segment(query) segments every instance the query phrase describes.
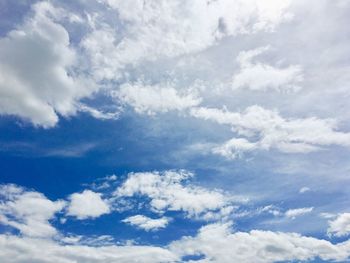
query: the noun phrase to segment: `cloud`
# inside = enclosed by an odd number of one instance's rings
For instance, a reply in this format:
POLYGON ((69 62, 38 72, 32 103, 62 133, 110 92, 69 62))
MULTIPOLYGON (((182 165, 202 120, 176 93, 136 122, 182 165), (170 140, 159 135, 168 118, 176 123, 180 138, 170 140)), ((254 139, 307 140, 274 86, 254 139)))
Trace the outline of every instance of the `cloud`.
MULTIPOLYGON (((197 255, 202 258, 200 262, 247 262, 269 263, 283 261, 309 261, 318 258, 325 260, 346 261, 350 255, 350 241, 334 244, 325 240, 304 236, 294 233, 287 233, 257 230, 253 230, 249 232, 233 232, 231 221, 214 223, 201 227, 195 236, 186 236, 162 246, 142 245, 132 245, 128 242, 122 245, 111 236, 105 235, 96 236, 68 235, 58 234, 48 221, 53 218, 54 214, 62 210, 65 204, 63 201, 52 202, 38 192, 26 191, 22 188, 14 185, 2 185, 1 189, 0 218, 2 224, 8 225, 20 230, 21 235, 7 234, 0 234, 0 261, 12 263, 31 262, 63 263, 68 262, 86 263, 111 262, 147 262, 151 263, 162 262, 180 262, 185 257, 197 255)), ((125 184, 117 190, 118 194, 131 194, 135 191, 153 193, 148 195, 153 203, 155 197, 174 196, 172 205, 168 200, 168 205, 178 209, 189 208, 189 202, 197 209, 197 213, 203 213, 203 210, 217 211, 217 204, 213 203, 211 199, 216 193, 198 187, 181 185, 182 180, 193 176, 185 171, 180 172, 168 171, 162 174, 156 173, 144 173, 130 174, 125 184), (174 202, 179 203, 183 208, 176 208, 174 202), (199 203, 200 198, 207 204, 199 203), (186 194, 183 199, 177 197, 186 194), (140 185, 135 184, 140 181, 140 185)), ((147 231, 156 230, 166 226, 170 219, 165 217, 154 219, 140 215, 135 215, 122 220, 126 223, 134 225, 147 231)), ((99 194, 87 190, 80 194, 73 194, 82 200, 84 196, 85 203, 80 203, 81 206, 102 201, 99 194)), ((312 208, 301 208, 288 213, 294 216, 302 214, 298 210, 312 210, 312 208)), ((274 207, 270 205, 262 208, 260 212, 268 212, 273 211, 274 207)), ((349 218, 348 214, 342 214, 339 218, 349 218)), ((224 202, 223 207, 228 207, 224 202)), ((84 212, 83 217, 88 216, 84 212)), ((336 231, 334 226, 329 225, 336 231)))
POLYGON ((110 209, 108 203, 102 199, 100 193, 96 193, 90 190, 85 190, 81 193, 75 193, 69 196, 69 200, 70 198, 70 203, 67 209, 67 215, 74 216, 80 219, 95 218, 101 216, 101 215, 110 213, 110 209))
POLYGON ((252 151, 258 148, 256 144, 256 143, 249 142, 249 141, 243 138, 234 138, 221 145, 213 148, 212 152, 226 157, 232 159, 238 158, 242 157, 244 153, 252 151))
POLYGON ((297 91, 301 89, 299 84, 303 79, 302 70, 300 66, 294 65, 283 68, 277 68, 267 64, 259 62, 255 63, 252 60, 258 55, 266 51, 269 47, 264 47, 262 48, 240 52, 237 58, 237 60, 241 68, 239 72, 234 75, 232 85, 233 89, 237 89, 246 88, 251 90, 262 91, 272 90, 279 91, 297 91))
POLYGON ((127 218, 123 220, 123 222, 137 227, 146 231, 154 231, 158 230, 167 226, 170 220, 169 218, 165 217, 154 219, 141 215, 136 215, 127 218))
POLYGON ((62 210, 65 205, 65 201, 58 201, 54 202, 46 198, 43 194, 32 191, 27 191, 24 189, 15 185, 2 185, 0 188, 0 224, 7 225, 19 230, 22 235, 33 237, 48 237, 56 235, 57 233, 56 229, 49 223, 49 220, 53 219, 56 213, 62 210))
POLYGON ((310 191, 312 190, 308 187, 302 187, 301 189, 300 187, 299 193, 300 193, 302 194, 307 192, 310 191))
POLYGON ((170 58, 202 51, 215 44, 224 37, 242 34, 249 34, 261 31, 272 31, 281 23, 290 19, 291 15, 288 11, 291 0, 283 0, 279 1, 269 0, 260 1, 256 0, 241 0, 233 2, 229 0, 209 1, 198 0, 189 2, 179 0, 170 2, 166 1, 131 1, 107 0, 103 2, 118 13, 119 22, 123 29, 116 30, 104 22, 97 23, 94 19, 92 32, 84 38, 82 44, 90 58, 96 79, 116 79, 120 77, 120 70, 127 65, 134 65, 146 60, 151 61, 165 57, 170 58))
POLYGON ((346 236, 346 235, 350 234, 350 213, 341 213, 343 214, 339 214, 335 219, 329 221, 329 227, 327 231, 331 236, 332 234, 338 237, 346 236))
POLYGON ((290 209, 285 212, 285 216, 288 218, 295 219, 296 217, 304 215, 313 211, 313 207, 306 207, 304 208, 290 209))
POLYGON ((203 107, 191 109, 191 115, 197 118, 213 121, 223 125, 229 125, 237 135, 247 137, 245 138, 234 138, 225 143, 214 148, 213 152, 229 158, 234 158, 242 155, 243 152, 255 150, 266 150, 275 149, 285 153, 306 153, 321 150, 323 146, 337 145, 348 147, 350 144, 350 133, 338 131, 335 119, 321 119, 314 117, 297 119, 293 118, 284 118, 276 111, 268 110, 256 105, 247 108, 242 112, 233 112, 212 108, 207 108, 203 107))
POLYGON ((158 112, 164 113, 173 110, 183 110, 195 106, 199 104, 201 100, 197 96, 193 94, 181 94, 174 88, 170 85, 160 86, 162 85, 145 85, 141 82, 137 82, 132 84, 128 83, 123 84, 117 92, 113 92, 113 96, 123 103, 129 105, 134 108, 136 112, 141 113, 145 113, 150 115, 154 114, 158 112))
POLYGON ((253 230, 249 232, 232 232, 228 223, 224 224, 217 223, 202 227, 197 235, 193 237, 183 237, 181 240, 173 242, 169 246, 171 251, 180 256, 197 255, 201 255, 204 259, 198 262, 209 262, 226 263, 236 262, 249 263, 253 262, 262 263, 266 263, 290 261, 310 261, 319 257, 323 260, 327 260, 346 261, 350 254, 350 244, 348 241, 341 243, 335 245, 325 240, 302 236, 298 234, 266 231, 253 230))
POLYGON ((101 111, 97 109, 84 104, 80 104, 77 106, 80 112, 85 112, 89 114, 93 117, 100 120, 115 120, 119 118, 120 112, 119 110, 118 110, 114 112, 107 112, 101 111))
POLYGON ((230 198, 218 190, 210 190, 197 186, 186 184, 187 180, 194 176, 192 173, 181 171, 166 171, 161 173, 157 172, 133 173, 129 174, 127 180, 115 191, 114 195, 117 197, 122 197, 145 196, 151 199, 150 203, 151 209, 157 212, 174 211, 183 211, 190 217, 201 218, 206 220, 219 219, 217 218, 223 219, 231 213, 233 209, 230 198))
POLYGON ((62 263, 72 262, 81 263, 102 263, 107 262, 130 263, 135 263, 139 262, 150 263, 177 262, 177 257, 172 253, 166 249, 154 246, 144 246, 128 245, 120 246, 112 245, 104 246, 70 245, 63 245, 55 241, 44 239, 24 238, 11 235, 0 235, 0 262, 16 263, 29 262, 62 263))
POLYGON ((56 9, 47 2, 41 2, 33 5, 34 17, 27 18, 23 25, 11 31, 4 37, 0 39, 0 114, 15 115, 30 121, 35 125, 47 128, 52 127, 58 122, 58 116, 70 116, 76 114, 77 110, 76 103, 82 98, 90 96, 97 88, 93 83, 89 83, 77 75, 73 69, 76 63, 76 53, 70 46, 68 33, 64 27, 55 22, 55 17, 59 15, 62 10, 56 9))

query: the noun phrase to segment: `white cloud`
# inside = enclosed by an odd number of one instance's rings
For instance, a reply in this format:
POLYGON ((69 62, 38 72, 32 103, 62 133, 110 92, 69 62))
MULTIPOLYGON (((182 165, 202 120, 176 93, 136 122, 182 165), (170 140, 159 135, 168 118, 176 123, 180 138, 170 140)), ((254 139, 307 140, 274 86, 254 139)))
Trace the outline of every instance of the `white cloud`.
POLYGON ((303 194, 304 193, 309 192, 311 189, 308 187, 302 187, 301 189, 300 187, 299 193, 303 194))
POLYGON ((194 237, 184 237, 180 240, 170 244, 170 250, 179 256, 194 255, 201 255, 205 258, 198 262, 209 262, 226 263, 236 262, 249 263, 253 262, 260 263, 266 263, 290 261, 310 261, 318 257, 324 260, 330 260, 343 261, 347 260, 350 254, 350 245, 349 241, 335 245, 325 240, 302 236, 298 234, 253 230, 249 232, 239 232, 231 233, 230 224, 217 224, 206 225, 200 229, 198 235, 194 237))
POLYGON ((186 180, 193 176, 193 174, 183 171, 166 171, 162 173, 157 172, 135 173, 131 173, 123 184, 115 192, 115 196, 120 197, 131 197, 137 195, 146 196, 151 199, 150 204, 151 208, 156 212, 173 211, 182 211, 191 217, 201 218, 206 220, 217 219, 223 219, 231 213, 233 209, 230 198, 218 190, 209 190, 201 187, 186 184, 186 180))
POLYGON ((96 86, 92 82, 87 82, 75 74, 72 69, 76 63, 76 53, 70 46, 68 33, 63 26, 55 22, 55 18, 62 10, 55 9, 52 5, 47 2, 41 2, 33 6, 34 16, 25 20, 24 24, 11 31, 4 37, 0 39, 0 114, 6 114, 15 115, 28 120, 37 126, 50 127, 54 126, 58 120, 58 115, 65 116, 69 116, 74 115, 77 111, 76 104, 79 99, 89 96, 96 90, 96 86))
POLYGON ((162 57, 174 57, 201 51, 215 44, 224 37, 252 33, 260 31, 273 31, 278 25, 291 17, 287 10, 290 5, 290 0, 275 1, 271 0, 245 0, 233 1, 227 0, 211 1, 197 0, 188 2, 180 0, 174 1, 130 1, 106 0, 107 5, 118 12, 119 23, 124 27, 118 31, 103 23, 94 23, 94 30, 83 40, 82 45, 90 56, 92 62, 94 74, 97 79, 115 79, 119 77, 121 69, 130 64, 136 64, 143 60, 155 60, 162 57))
POLYGON ((254 150, 258 148, 257 147, 256 143, 249 142, 249 141, 243 138, 234 138, 221 145, 213 148, 213 153, 221 155, 231 159, 240 158, 245 152, 249 152, 254 150))
POLYGON ((258 214, 264 213, 268 213, 273 215, 274 216, 280 216, 281 214, 281 212, 279 208, 274 206, 275 205, 268 205, 257 209, 258 214))
POLYGON ((0 261, 10 263, 34 262, 53 263, 69 263, 73 262, 80 263, 103 263, 107 262, 130 263, 139 263, 137 262, 152 263, 177 262, 177 257, 166 249, 154 246, 142 246, 130 245, 118 246, 114 245, 100 246, 96 246, 80 245, 76 244, 72 245, 63 245, 51 240, 43 239, 23 238, 10 235, 0 235, 0 261))
POLYGON ((46 198, 43 194, 32 191, 26 191, 22 188, 14 185, 4 185, 0 187, 0 223, 18 229, 24 236, 39 237, 49 237, 57 234, 56 229, 49 223, 49 219, 53 219, 55 214, 63 209, 65 202, 61 201, 53 202, 46 198))
POLYGON ((70 198, 70 203, 67 209, 68 210, 67 215, 74 216, 80 219, 95 218, 101 216, 101 215, 110 213, 110 209, 108 203, 102 199, 100 193, 96 193, 90 190, 85 190, 81 193, 75 193, 69 196, 69 200, 70 198))
MULTIPOLYGON (((248 232, 232 232, 232 222, 211 224, 200 228, 196 236, 192 237, 186 236, 172 242, 164 247, 131 245, 127 243, 119 246, 112 236, 104 235, 91 237, 71 235, 67 236, 59 235, 52 236, 57 232, 48 222, 64 205, 63 201, 52 202, 39 193, 26 191, 19 187, 12 185, 3 185, 1 189, 0 217, 1 223, 17 228, 21 231, 22 236, 7 234, 0 235, 0 261, 12 263, 31 262, 61 263, 72 262, 82 263, 115 262, 142 262, 148 263, 163 262, 180 262, 184 256, 199 255, 203 256, 200 262, 216 262, 220 263, 233 262, 247 262, 270 263, 280 261, 309 261, 318 257, 324 260, 346 261, 350 255, 350 241, 334 244, 324 240, 302 236, 298 234, 255 230, 248 232)), ((141 194, 148 191, 150 198, 172 195, 176 197, 172 201, 181 202, 185 207, 189 201, 201 211, 210 209, 192 197, 197 195, 210 205, 212 196, 208 195, 209 191, 198 187, 184 186, 179 183, 193 175, 183 172, 167 172, 163 174, 147 173, 131 174, 126 182, 118 191, 119 194, 133 194, 137 190, 141 194), (186 199, 178 198, 179 193, 183 194, 187 193, 186 199), (140 185, 134 184, 140 181, 140 185), (163 177, 162 181, 159 177, 163 177)), ((124 222, 147 230, 154 230, 164 227, 168 224, 169 218, 152 219, 141 215, 137 215, 125 219, 124 222)), ((86 196, 86 202, 79 205, 83 206, 95 202, 96 193, 84 191, 79 197, 86 196), (87 196, 91 194, 93 198, 87 196)), ((336 219, 338 227, 330 225, 337 234, 344 235, 338 231, 344 226, 344 220, 336 219)), ((274 207, 270 205, 261 209, 262 213, 273 211, 274 207)), ((338 218, 349 218, 348 214, 342 214, 338 218)), ((289 212, 295 216, 298 212, 289 212)), ((223 203, 223 207, 230 208, 223 203)))
POLYGON ((123 222, 137 227, 142 229, 146 231, 153 231, 158 230, 167 226, 171 218, 165 217, 154 219, 141 215, 136 215, 127 218, 123 220, 123 222))
POLYGON ((264 63, 251 61, 257 56, 267 50, 267 46, 262 48, 240 52, 237 58, 237 60, 241 68, 239 72, 234 75, 232 87, 235 89, 246 88, 252 90, 265 91, 269 89, 279 91, 296 91, 301 90, 300 83, 303 79, 302 70, 300 66, 294 65, 283 68, 278 68, 264 63))
POLYGON ((350 234, 350 213, 343 213, 341 214, 340 214, 334 219, 330 221, 329 222, 329 227, 327 231, 329 234, 333 234, 338 237, 345 236, 350 234))
POLYGON ((242 112, 233 112, 212 108, 191 108, 191 115, 197 118, 214 121, 220 124, 226 125, 230 125, 234 133, 247 138, 235 138, 225 143, 214 148, 214 152, 229 158, 234 158, 239 156, 245 151, 251 151, 256 149, 263 150, 276 149, 285 153, 306 153, 322 149, 322 146, 337 145, 350 147, 350 133, 338 131, 335 119, 320 119, 313 117, 300 119, 290 118, 284 118, 276 111, 268 110, 256 105, 247 108, 242 112))
POLYGON ((311 213, 313 211, 313 207, 306 207, 304 208, 290 209, 285 212, 285 216, 288 218, 294 219, 299 216, 306 215, 304 214, 311 213))
POLYGON ((118 91, 114 92, 113 95, 115 97, 121 102, 129 105, 134 108, 136 112, 141 113, 146 113, 151 115, 157 112, 167 112, 173 110, 183 110, 195 106, 199 104, 201 100, 194 94, 181 94, 174 88, 170 85, 164 85, 164 87, 159 85, 145 85, 141 82, 137 82, 132 84, 128 83, 123 84, 118 91))
POLYGON ((119 118, 120 112, 119 110, 118 110, 114 112, 104 112, 89 106, 84 104, 78 104, 77 108, 78 108, 80 112, 84 112, 88 113, 93 117, 97 119, 104 120, 114 120, 119 118))

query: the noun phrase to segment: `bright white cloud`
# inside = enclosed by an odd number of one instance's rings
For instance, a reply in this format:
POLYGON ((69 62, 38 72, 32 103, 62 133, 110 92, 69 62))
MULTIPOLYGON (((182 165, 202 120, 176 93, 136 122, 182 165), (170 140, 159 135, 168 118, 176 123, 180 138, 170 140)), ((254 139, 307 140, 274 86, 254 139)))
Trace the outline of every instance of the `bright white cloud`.
POLYGON ((343 214, 339 214, 335 219, 329 221, 329 227, 327 231, 330 234, 332 234, 338 237, 345 236, 350 234, 350 213, 341 213, 343 214))
POLYGON ((313 211, 313 207, 306 207, 304 208, 290 209, 285 212, 285 216, 288 218, 295 219, 296 217, 304 215, 312 212, 313 211))
POLYGON ((80 219, 95 218, 110 212, 109 206, 107 202, 101 198, 101 193, 96 193, 90 190, 85 190, 81 193, 75 193, 69 196, 69 200, 70 198, 70 203, 67 209, 67 215, 74 216, 80 219))
POLYGON ((172 253, 166 249, 154 246, 140 246, 132 245, 118 246, 114 245, 102 246, 72 245, 63 245, 55 241, 44 239, 23 238, 10 235, 0 235, 0 261, 10 263, 34 262, 53 263, 69 263, 73 262, 78 263, 103 263, 107 262, 130 263, 140 263, 138 262, 152 263, 177 262, 177 257, 172 253))
POLYGON ((96 86, 92 83, 86 82, 75 74, 72 69, 76 63, 76 53, 70 46, 68 32, 59 24, 55 22, 55 18, 62 10, 55 9, 52 5, 47 2, 41 2, 33 6, 34 16, 25 20, 24 24, 11 31, 4 37, 0 39, 0 114, 6 114, 15 115, 28 120, 37 126, 50 127, 54 126, 58 120, 58 115, 65 116, 73 115, 77 112, 76 104, 79 99, 89 96, 96 90, 96 86))
POLYGON ((167 112, 173 110, 183 110, 195 106, 199 104, 201 100, 194 94, 181 94, 174 88, 170 85, 165 85, 163 88, 159 85, 145 85, 140 82, 137 82, 133 84, 127 83, 122 85, 119 90, 113 93, 116 98, 121 102, 129 105, 134 108, 136 112, 149 114, 151 115, 157 112, 167 112))
POLYGON ((216 219, 223 219, 232 212, 233 208, 231 205, 230 198, 221 192, 216 190, 210 190, 197 186, 186 184, 186 180, 193 176, 193 174, 183 171, 166 171, 162 173, 157 172, 135 173, 131 173, 123 184, 115 192, 115 196, 120 197, 130 197, 138 195, 145 196, 151 199, 150 205, 153 210, 159 212, 163 212, 167 210, 172 211, 184 211, 188 216, 193 217, 202 218, 207 220, 216 219))
MULTIPOLYGON (((59 263, 75 262, 80 263, 125 262, 143 262, 147 263, 168 262, 180 262, 183 256, 200 255, 204 257, 198 262, 215 262, 219 263, 244 262, 270 263, 284 261, 308 261, 318 258, 328 261, 347 261, 350 254, 350 245, 349 241, 333 244, 325 240, 302 236, 298 234, 255 230, 248 232, 232 232, 230 224, 223 224, 217 223, 202 227, 195 237, 185 237, 171 243, 166 247, 127 245, 98 245, 91 246, 75 244, 71 246, 67 243, 63 245, 55 241, 37 238, 19 237, 11 235, 0 235, 0 260, 11 263, 32 262, 59 263)), ((72 242, 80 242, 75 238, 72 242)))
POLYGON ((241 68, 239 72, 234 75, 232 87, 235 89, 246 88, 252 90, 265 91, 269 89, 279 91, 296 91, 301 90, 300 83, 303 79, 302 70, 300 66, 294 65, 283 68, 274 67, 268 64, 252 61, 256 56, 267 50, 267 46, 262 48, 240 52, 237 58, 237 60, 241 68))
POLYGON ((39 237, 48 237, 56 235, 58 231, 49 223, 49 219, 53 219, 55 214, 63 209, 65 202, 59 201, 54 202, 46 198, 43 194, 32 191, 27 191, 20 187, 13 185, 4 185, 0 187, 0 224, 8 225, 19 230, 24 236, 39 237))
POLYGON ((222 155, 228 158, 234 158, 241 155, 245 151, 251 151, 256 149, 267 150, 273 148, 286 153, 306 153, 319 150, 324 146, 335 145, 350 147, 350 133, 338 131, 335 119, 319 119, 315 117, 299 119, 281 117, 277 111, 271 111, 255 105, 248 107, 244 112, 233 112, 212 108, 195 108, 191 109, 191 115, 197 118, 214 121, 220 124, 226 125, 230 125, 234 133, 247 138, 235 138, 221 145, 214 148, 214 152, 222 155))
POLYGON ((298 234, 253 230, 249 232, 238 232, 232 233, 230 224, 213 224, 202 227, 199 231, 198 235, 194 237, 185 237, 170 244, 170 249, 179 256, 194 255, 201 255, 205 258, 198 262, 208 262, 227 263, 236 262, 249 263, 253 262, 262 263, 268 263, 290 261, 310 261, 318 257, 324 260, 332 260, 343 261, 347 260, 350 254, 350 245, 349 241, 335 245, 325 240, 302 236, 298 234))
POLYGON ((164 217, 155 219, 142 215, 136 215, 127 218, 123 220, 123 222, 137 227, 142 229, 146 231, 153 231, 158 230, 167 226, 170 220, 170 218, 164 217))
POLYGON ((93 26, 94 30, 83 40, 82 45, 90 56, 94 70, 94 75, 99 79, 114 79, 119 77, 120 69, 129 64, 135 64, 143 60, 155 60, 161 57, 174 57, 201 51, 215 44, 224 37, 261 31, 272 31, 281 23, 291 18, 287 10, 290 5, 290 0, 275 1, 271 0, 245 0, 233 1, 227 0, 211 1, 197 0, 188 2, 180 0, 174 1, 130 1, 106 0, 105 2, 112 8, 117 11, 121 24, 125 27, 117 34, 115 29, 103 23, 93 26))

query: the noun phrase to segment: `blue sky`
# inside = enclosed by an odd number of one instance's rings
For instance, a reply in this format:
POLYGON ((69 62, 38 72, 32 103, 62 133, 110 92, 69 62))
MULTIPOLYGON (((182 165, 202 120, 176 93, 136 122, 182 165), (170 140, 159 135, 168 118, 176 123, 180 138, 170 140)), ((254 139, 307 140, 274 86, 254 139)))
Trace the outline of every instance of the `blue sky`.
POLYGON ((52 263, 83 262, 95 263, 110 262, 218 262, 348 262, 350 255, 349 167, 350 139, 349 112, 350 32, 348 27, 350 4, 349 0, 219 0, 123 1, 119 0, 35 1, 0 1, 0 261, 11 263, 34 262, 52 263))

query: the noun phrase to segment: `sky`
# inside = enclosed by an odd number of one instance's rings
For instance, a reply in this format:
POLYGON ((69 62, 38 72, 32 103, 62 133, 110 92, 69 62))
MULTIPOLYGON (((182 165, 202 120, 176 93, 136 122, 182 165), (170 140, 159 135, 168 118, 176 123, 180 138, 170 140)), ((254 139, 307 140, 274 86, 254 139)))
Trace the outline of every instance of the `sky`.
POLYGON ((0 0, 0 262, 9 263, 196 263, 350 262, 350 107, 350 0, 90 0, 0 0))

